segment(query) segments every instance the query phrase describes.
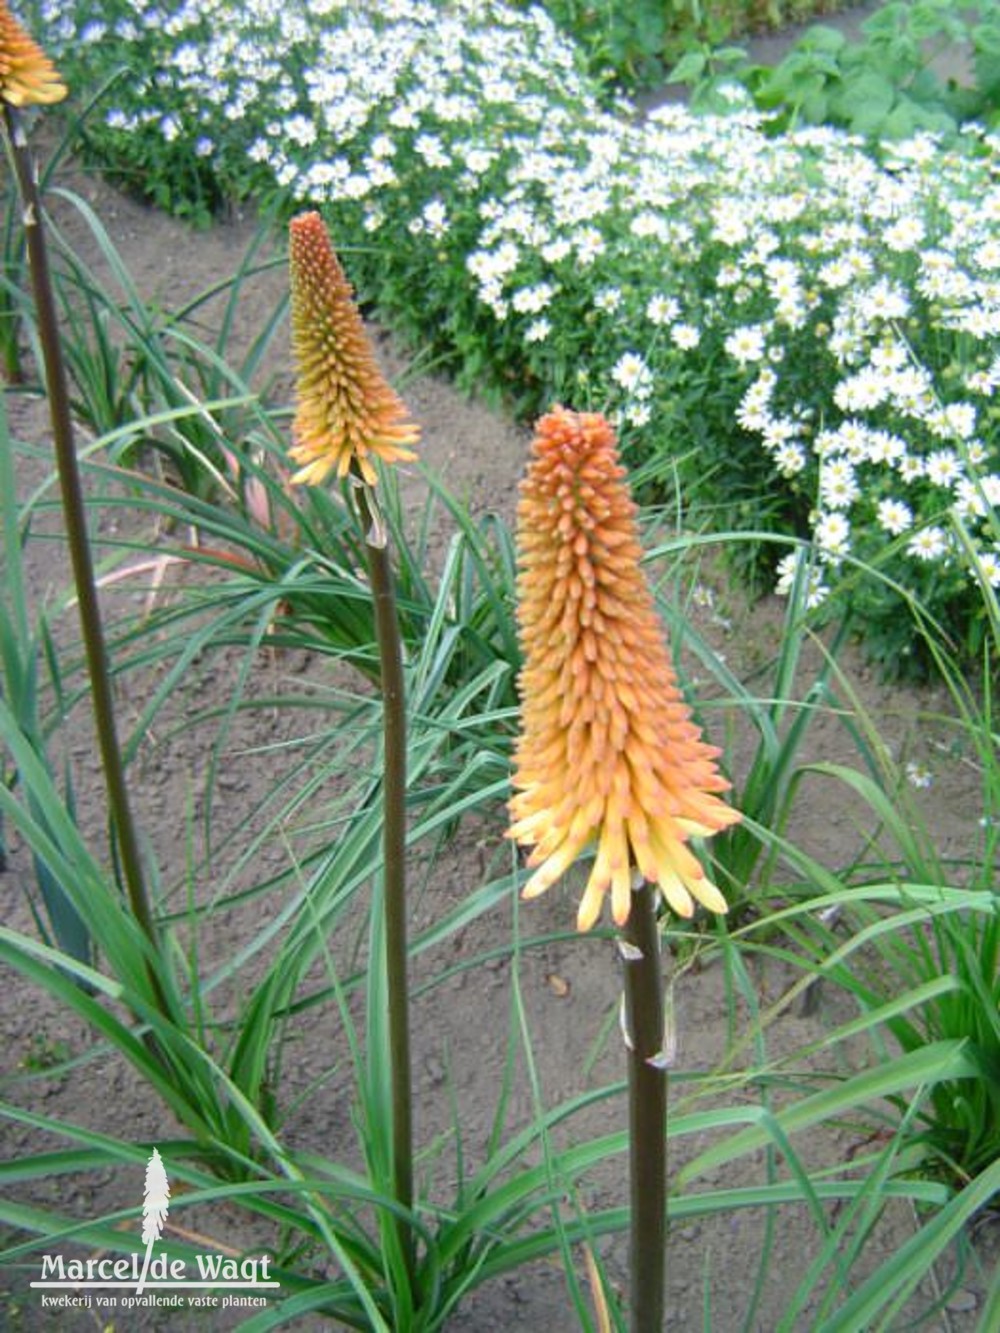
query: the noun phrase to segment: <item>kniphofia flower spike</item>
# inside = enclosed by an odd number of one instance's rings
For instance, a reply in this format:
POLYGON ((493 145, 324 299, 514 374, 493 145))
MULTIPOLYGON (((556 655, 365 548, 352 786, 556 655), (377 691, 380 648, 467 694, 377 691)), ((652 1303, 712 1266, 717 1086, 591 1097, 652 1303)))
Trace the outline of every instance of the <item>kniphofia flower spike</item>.
POLYGON ((16 107, 56 103, 66 96, 66 90, 54 65, 12 15, 6 0, 0 0, 0 100, 16 107))
POLYGON ((535 869, 523 892, 530 899, 550 887, 591 844, 596 854, 578 912, 578 928, 587 931, 599 917, 605 893, 610 889, 613 919, 621 925, 630 915, 633 870, 658 887, 672 910, 691 917, 696 901, 716 912, 726 911, 725 900, 687 844, 691 836, 707 836, 739 820, 739 814, 715 795, 729 787, 714 765, 719 751, 705 744, 680 693, 650 591, 640 568, 641 551, 635 514, 612 428, 601 415, 556 409, 539 422, 518 506, 518 616, 524 663, 519 680, 522 726, 515 757, 510 837, 533 848, 528 864, 535 869))
POLYGON ((291 325, 293 351, 297 365, 297 400, 290 457, 301 466, 290 481, 319 486, 333 472, 342 479, 355 466, 356 472, 371 486, 377 481, 372 455, 387 463, 415 458, 408 446, 417 442, 420 429, 408 420, 405 405, 386 382, 377 365, 374 352, 353 299, 353 291, 334 252, 326 227, 316 211, 295 217, 290 224, 291 325))

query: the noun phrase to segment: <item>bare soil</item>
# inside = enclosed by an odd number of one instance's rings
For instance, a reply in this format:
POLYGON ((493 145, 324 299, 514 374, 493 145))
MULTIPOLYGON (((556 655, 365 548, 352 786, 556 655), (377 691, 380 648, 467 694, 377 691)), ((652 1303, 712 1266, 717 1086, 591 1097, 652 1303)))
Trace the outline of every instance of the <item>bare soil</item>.
MULTIPOLYGON (((452 1098, 470 1160, 481 1159, 495 1112, 515 981, 525 1006, 544 1105, 623 1075, 622 1049, 613 1018, 621 987, 612 945, 595 938, 570 939, 525 950, 514 977, 508 958, 457 974, 430 990, 416 990, 458 959, 509 939, 515 905, 508 903, 414 964, 414 1064, 417 1142, 441 1147, 420 1166, 444 1201, 455 1166, 449 1136, 452 1098)), ((131 769, 132 792, 144 838, 166 884, 176 884, 201 857, 200 822, 210 799, 220 851, 199 869, 194 890, 202 901, 282 864, 286 848, 263 846, 250 871, 236 869, 228 836, 273 786, 295 733, 323 725, 323 691, 344 679, 327 661, 305 653, 260 653, 246 688, 252 697, 294 692, 314 710, 261 708, 233 718, 210 794, 206 771, 219 735, 217 724, 193 721, 229 699, 241 653, 223 650, 199 666, 166 714, 177 725, 150 730, 131 769)), ((165 1108, 121 1061, 95 1051, 95 1035, 9 972, 0 988, 6 1097, 17 1105, 135 1143, 155 1143, 179 1132, 165 1108)), ((528 428, 457 393, 447 381, 417 372, 407 377, 404 396, 423 429, 422 460, 478 512, 496 511, 510 520, 529 438, 528 428)), ((909 794, 943 856, 954 854, 974 833, 977 779, 966 755, 952 750, 940 692, 886 687, 850 648, 841 659, 846 683, 898 758, 919 760, 935 773, 931 789, 909 794)), ((198 234, 118 194, 95 176, 74 173, 70 182, 96 209, 138 287, 152 301, 174 307, 235 269, 255 230, 252 220, 239 217, 198 234)), ((707 1291, 714 1333, 740 1331, 762 1244, 764 1217, 751 1210, 674 1229, 669 1248, 669 1327, 701 1329, 707 1291)), ((291 1144, 356 1162, 349 1073, 334 1060, 343 1051, 341 1017, 332 1004, 290 1030, 280 1097, 293 1108, 283 1130, 291 1144)), ((783 609, 773 598, 750 606, 711 562, 691 574, 691 618, 741 679, 766 683, 783 609)), ((482 1287, 463 1305, 449 1327, 469 1333, 503 1330, 544 1333, 576 1327, 561 1265, 555 1258, 482 1287)), ((750 1028, 744 1006, 736 1005, 737 1031, 718 962, 685 971, 675 986, 678 1044, 675 1105, 684 1103, 684 1074, 714 1067, 750 1028)), ((504 858, 502 810, 457 833, 417 870, 415 929, 439 917, 504 858)), ((843 865, 873 834, 866 809, 819 777, 804 780, 788 835, 828 867, 843 865)), ((47 1315, 26 1284, 36 1273, 31 1263, 0 1274, 7 1328, 229 1328, 235 1321, 225 1314, 98 1317, 97 1312, 47 1315)), ((135 1168, 54 1178, 29 1197, 83 1220, 139 1204, 143 1181, 135 1168)), ((788 1208, 779 1219, 756 1330, 773 1330, 817 1243, 805 1209, 788 1208)), ((106 810, 89 714, 82 703, 71 715, 65 751, 72 768, 81 822, 100 855, 106 810)), ((811 1004, 789 1006, 768 1029, 768 1050, 775 1060, 816 1040, 850 1012, 842 997, 824 989, 811 1004)), ((39 527, 27 553, 35 597, 63 610, 58 631, 68 643, 74 634, 64 550, 39 527)), ((0 882, 0 909, 8 926, 33 931, 26 895, 33 868, 15 837, 0 882)), ((218 915, 202 942, 206 966, 254 932, 262 912, 281 907, 256 901, 218 915)), ((285 278, 280 268, 246 285, 237 336, 247 344, 280 299, 285 278)), ((803 758, 857 764, 843 718, 828 710, 816 719, 803 758)), ((520 909, 521 932, 539 936, 572 927, 575 901, 568 888, 520 909)), ((958 1332, 974 1328, 984 1288, 970 1267, 932 1326, 958 1332)), ((7 393, 14 436, 44 449, 49 439, 44 404, 23 395, 7 393)), ((872 1268, 911 1235, 916 1219, 903 1207, 889 1213, 866 1249, 863 1268, 872 1268)), ((266 1242, 237 1216, 216 1211, 185 1223, 236 1249, 266 1242)), ((862 1146, 849 1129, 830 1125, 802 1149, 809 1161, 847 1162, 862 1146)), ((614 1159, 592 1175, 582 1195, 585 1208, 623 1199, 625 1163, 614 1159)), ((563 1138, 570 1141, 619 1129, 625 1105, 605 1102, 573 1120, 563 1138)), ((53 1136, 7 1119, 0 1131, 6 1161, 60 1142, 53 1136)), ((532 1093, 523 1058, 517 1062, 507 1124, 524 1125, 532 1113, 532 1093)), ((130 728, 156 673, 122 681, 118 706, 130 728)), ((759 1004, 772 1003, 789 981, 780 968, 754 966, 759 1004)), ((387 371, 396 378, 410 369, 410 357, 382 330, 373 328, 387 371)), ((738 783, 749 761, 753 737, 733 727, 726 758, 738 783)), ((627 1270, 626 1242, 620 1238, 600 1247, 608 1272, 622 1286, 627 1270)), ((97 541, 143 531, 144 517, 115 511, 97 541)), ((149 586, 132 583, 107 596, 109 615, 136 607, 149 586)), ((735 1185, 762 1178, 764 1163, 756 1159, 703 1183, 735 1185)), ((269 372, 281 393, 289 381, 282 333, 269 372)), ((61 224, 75 245, 90 244, 78 217, 60 207, 61 224)), ((26 462, 20 482, 26 493, 49 471, 46 462, 26 462)), ((405 485, 416 504, 423 484, 415 470, 405 485)), ((989 1228, 979 1238, 985 1258, 996 1248, 989 1228)), ((587 1287, 583 1252, 573 1255, 578 1278, 587 1287)), ((164 535, 148 529, 149 549, 155 552, 164 535)), ((683 661, 697 686, 698 665, 683 661)))

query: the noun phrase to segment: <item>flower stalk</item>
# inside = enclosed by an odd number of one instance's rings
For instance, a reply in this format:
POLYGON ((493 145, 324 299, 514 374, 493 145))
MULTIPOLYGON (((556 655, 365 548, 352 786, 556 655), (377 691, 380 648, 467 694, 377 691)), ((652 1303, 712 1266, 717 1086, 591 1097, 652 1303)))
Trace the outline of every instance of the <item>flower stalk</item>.
MULTIPOLYGON (((402 647, 388 541, 372 488, 359 479, 353 491, 365 540, 379 655, 383 734, 383 891, 389 1046, 391 1066, 393 1194, 397 1202, 409 1213, 413 1206, 412 1081, 410 1043, 406 890, 406 843, 407 727, 402 647)), ((397 1218, 397 1234, 408 1276, 413 1286, 415 1258, 412 1230, 403 1218, 397 1218)))
POLYGON ((657 913, 659 895, 678 916, 692 917, 696 905, 723 913, 727 903, 688 844, 692 838, 706 837, 740 819, 717 795, 729 787, 714 764, 719 752, 704 742, 678 687, 652 596, 642 573, 636 506, 631 498, 613 431, 602 415, 555 409, 538 423, 518 509, 518 625, 525 661, 520 675, 521 729, 515 754, 509 837, 531 849, 524 897, 532 898, 548 890, 581 855, 594 855, 576 918, 580 931, 592 928, 609 896, 625 970, 625 1032, 628 1051, 632 1333, 661 1333, 666 1275, 667 1087, 663 994, 657 913))
MULTIPOLYGON (((74 441, 73 424, 51 277, 37 176, 17 107, 38 100, 54 101, 53 76, 46 75, 46 65, 12 64, 21 74, 10 96, 10 68, 0 82, 3 118, 23 207, 23 219, 61 495, 63 514, 78 606, 100 755, 105 778, 114 844, 131 912, 151 943, 156 944, 155 921, 145 883, 136 830, 130 807, 116 724, 108 658, 87 531, 85 502, 74 441)), ((162 1008, 166 1002, 159 983, 151 969, 150 982, 162 1008)), ((0 35, 11 36, 0 22, 0 35)))
POLYGON ((403 656, 388 538, 376 499, 377 461, 385 465, 415 457, 409 447, 419 439, 419 429, 407 419, 406 407, 383 378, 347 281, 319 213, 309 212, 292 219, 290 231, 291 334, 296 368, 296 403, 290 457, 301 466, 291 479, 294 484, 321 485, 332 475, 347 481, 364 537, 379 655, 383 724, 383 898, 392 1116, 392 1165, 394 1198, 404 1211, 395 1217, 396 1234, 412 1294, 415 1286, 415 1249, 412 1229, 405 1215, 413 1207, 412 1084, 409 1019, 406 877, 406 760, 407 728, 403 656))
POLYGON ((667 1240, 667 1117, 668 1073, 665 1046, 664 1009, 660 946, 655 890, 642 879, 633 891, 631 911, 622 930, 629 1111, 630 1284, 631 1326, 634 1333, 661 1333, 664 1317, 667 1240))

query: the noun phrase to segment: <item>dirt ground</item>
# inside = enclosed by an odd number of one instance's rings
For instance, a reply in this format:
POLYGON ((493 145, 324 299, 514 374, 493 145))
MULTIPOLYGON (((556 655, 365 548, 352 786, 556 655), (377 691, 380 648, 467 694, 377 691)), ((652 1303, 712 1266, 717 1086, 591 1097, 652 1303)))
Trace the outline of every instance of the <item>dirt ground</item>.
MULTIPOLYGON (((5 975, 0 991, 5 1097, 16 1104, 134 1142, 153 1142, 178 1130, 162 1106, 123 1064, 102 1054, 47 1075, 42 1067, 51 1054, 85 1057, 95 1038, 12 975, 5 975)), ((420 993, 413 1006, 416 1141, 425 1146, 448 1134, 450 1085, 471 1159, 482 1152, 490 1130, 510 1017, 511 963, 501 959, 420 993)), ((588 1069, 587 1060, 618 1002, 621 983, 610 944, 587 938, 541 946, 522 955, 517 974, 529 1021, 545 1105, 623 1075, 617 1029, 588 1069)), ((406 379, 405 398, 423 433, 421 459, 478 512, 496 511, 510 520, 529 435, 527 428, 458 394, 447 381, 418 373, 406 379)), ((96 177, 76 174, 70 182, 96 209, 141 292, 172 307, 234 269, 254 232, 253 220, 241 217, 198 234, 116 193, 96 177)), ((886 688, 850 649, 842 660, 848 681, 899 759, 916 761, 933 771, 933 786, 911 794, 944 856, 954 854, 973 833, 977 776, 935 720, 948 710, 940 692, 886 688)), ((306 653, 262 654, 248 685, 250 695, 295 691, 317 711, 261 709, 238 716, 228 736, 212 798, 220 844, 274 782, 283 747, 319 718, 332 667, 306 653)), ((717 1333, 740 1330, 761 1244, 763 1218, 750 1211, 675 1229, 669 1251, 669 1327, 701 1329, 707 1275, 712 1274, 710 1327, 717 1333)), ((148 736, 131 770, 138 822, 167 884, 182 878, 188 828, 204 810, 206 760, 217 734, 207 722, 148 736)), ((340 1017, 332 1006, 289 1034, 282 1094, 290 1100, 320 1079, 283 1128, 291 1143, 355 1161, 349 1083, 341 1070, 324 1074, 342 1037, 340 1017)), ((463 1333, 551 1333, 575 1327, 559 1262, 537 1263, 476 1291, 448 1326, 463 1333)), ((710 563, 695 576, 694 622, 742 679, 752 679, 772 655, 782 609, 773 598, 748 606, 710 563)), ((484 868, 502 858, 502 811, 463 830, 419 870, 414 926, 434 920, 483 878, 484 868)), ((684 975, 676 993, 680 1072, 710 1069, 725 1055, 729 1034, 721 967, 712 964, 684 975)), ((828 866, 842 865, 870 833, 862 813, 818 780, 804 784, 789 835, 828 866)), ((29 1266, 0 1273, 0 1301, 10 1328, 226 1328, 225 1317, 160 1316, 147 1322, 43 1314, 28 1286, 29 1266)), ((111 1170, 60 1179, 31 1196, 83 1219, 139 1203, 142 1183, 134 1170, 111 1170)), ((789 1208, 779 1220, 763 1306, 754 1327, 768 1333, 805 1268, 806 1215, 789 1208)), ((68 752, 74 768, 80 820, 99 848, 105 809, 88 714, 77 707, 70 720, 68 752)), ((775 1057, 815 1040, 848 1013, 836 996, 823 992, 814 1006, 793 1005, 769 1030, 775 1057)), ((510 937, 514 904, 508 903, 414 966, 414 987, 453 964, 459 950, 477 951, 510 937)), ((181 724, 228 698, 239 656, 220 652, 172 702, 170 715, 181 724)), ((0 910, 9 926, 32 930, 24 889, 32 874, 29 859, 15 840, 0 886, 0 910)), ((63 550, 39 529, 28 550, 34 595, 52 601, 67 584, 63 550)), ((970 1268, 931 1327, 962 1333, 975 1327, 983 1283, 970 1268)), ((280 268, 249 286, 239 319, 240 338, 249 341, 281 297, 285 278, 280 268)), ((566 929, 574 918, 572 894, 555 891, 520 911, 521 928, 533 935, 566 929)), ((842 717, 818 717, 803 759, 854 762, 842 717)), ((261 908, 227 911, 204 942, 207 963, 256 927, 261 908)), ((14 437, 44 447, 48 439, 45 411, 37 400, 7 394, 14 437)), ((890 1214, 866 1251, 866 1269, 903 1243, 915 1220, 902 1208, 890 1214)), ((625 1164, 613 1160, 592 1176, 584 1203, 593 1209, 623 1198, 625 1164)), ((0 1152, 11 1161, 54 1140, 7 1120, 0 1127, 0 1152)), ((847 1131, 831 1125, 809 1143, 816 1160, 843 1161, 857 1146, 847 1131)), ((231 1216, 213 1214, 200 1223, 202 1231, 238 1245, 262 1242, 231 1216)), ((521 1066, 513 1090, 508 1120, 522 1125, 531 1113, 531 1088, 521 1066)), ((616 1129, 605 1102, 573 1123, 573 1137, 616 1129)), ((408 355, 380 330, 374 330, 387 372, 399 377, 408 367, 408 355)), ((118 703, 126 719, 137 717, 149 679, 125 682, 118 703)), ((197 892, 210 895, 231 869, 224 850, 201 874, 197 892)), ((621 1237, 601 1249, 614 1280, 625 1282, 627 1250, 621 1237)), ((726 756, 738 781, 749 759, 750 738, 734 733, 726 756)), ((708 1183, 746 1184, 762 1170, 759 1161, 717 1174, 708 1183)), ((762 998, 775 1000, 787 978, 763 967, 756 977, 762 998)), ((424 1165, 447 1199, 448 1152, 424 1165)), ((60 207, 62 224, 75 244, 87 244, 78 219, 60 207)), ((286 385, 285 337, 279 334, 271 371, 286 385)), ((278 867, 284 849, 266 846, 252 870, 278 867)), ((20 486, 34 487, 47 469, 38 461, 24 465, 20 486)), ((984 1260, 992 1258, 997 1239, 988 1227, 980 1236, 984 1260)), ((415 470, 405 486, 415 504, 423 483, 415 470)), ((141 516, 118 515, 115 524, 142 524, 141 516)), ((115 595, 139 599, 146 590, 133 587, 115 595)), ((583 1254, 577 1254, 577 1275, 585 1282, 583 1254)))

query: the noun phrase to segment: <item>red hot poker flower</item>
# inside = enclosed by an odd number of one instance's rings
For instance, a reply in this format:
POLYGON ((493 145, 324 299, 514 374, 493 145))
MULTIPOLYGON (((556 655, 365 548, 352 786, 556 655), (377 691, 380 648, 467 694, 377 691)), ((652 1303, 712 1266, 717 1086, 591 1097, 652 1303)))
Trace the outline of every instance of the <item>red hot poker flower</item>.
POLYGON ((518 507, 518 616, 524 663, 519 680, 522 728, 516 751, 509 836, 533 849, 528 865, 536 867, 523 892, 530 899, 551 886, 590 844, 597 852, 578 912, 578 928, 587 931, 599 917, 605 893, 610 889, 614 921, 623 924, 630 912, 633 869, 659 887, 673 911, 691 917, 695 900, 717 913, 726 911, 725 900, 687 844, 690 836, 707 836, 739 820, 739 814, 713 794, 729 788, 714 764, 719 751, 705 744, 680 693, 649 588, 642 573, 636 514, 611 427, 601 415, 557 409, 539 421, 518 507))
POLYGON ((0 100, 14 107, 58 102, 66 96, 66 90, 54 65, 11 14, 6 0, 0 0, 0 100))
POLYGON ((381 374, 347 281, 318 212, 310 212, 292 219, 290 226, 291 324, 293 351, 297 365, 297 405, 292 430, 291 458, 303 466, 290 478, 293 483, 321 485, 332 471, 342 479, 354 465, 367 484, 374 485, 378 477, 371 461, 372 454, 387 463, 415 458, 408 446, 419 440, 419 428, 407 420, 407 410, 381 374))

